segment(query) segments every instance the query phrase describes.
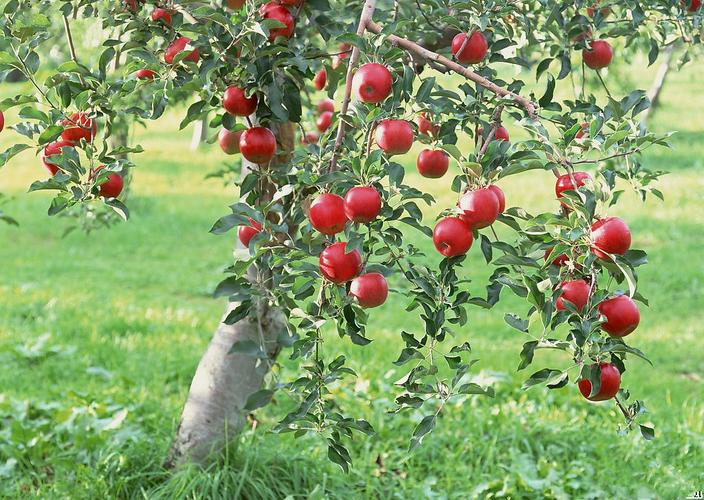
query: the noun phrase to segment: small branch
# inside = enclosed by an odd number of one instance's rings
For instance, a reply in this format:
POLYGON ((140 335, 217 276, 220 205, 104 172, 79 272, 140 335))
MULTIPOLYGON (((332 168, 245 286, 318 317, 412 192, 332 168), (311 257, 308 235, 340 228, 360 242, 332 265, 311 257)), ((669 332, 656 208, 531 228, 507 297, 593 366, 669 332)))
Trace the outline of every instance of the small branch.
MULTIPOLYGON (((345 83, 345 92, 338 118, 339 122, 333 151, 329 167, 330 172, 334 171, 337 167, 338 153, 343 141, 345 132, 345 123, 344 118, 346 117, 351 97, 352 89, 352 81, 355 67, 360 57, 360 50, 355 46, 352 51, 348 64, 345 83)), ((363 36, 367 25, 372 24, 372 18, 376 4, 376 0, 366 0, 361 13, 358 27, 356 32, 359 37, 363 36)))
POLYGON ((493 139, 495 135, 497 130, 501 123, 501 115, 503 111, 503 105, 499 105, 495 110, 493 114, 491 119, 492 127, 486 139, 482 144, 477 156, 477 160, 481 160, 487 150, 490 143, 493 139))
MULTIPOLYGON (((64 14, 63 19, 64 27, 71 58, 74 62, 78 64, 78 61, 69 22, 68 18, 64 14)), ((79 72, 79 78, 82 84, 85 88, 86 83, 82 75, 79 72)))
MULTIPOLYGON (((510 98, 523 107, 531 118, 536 118, 536 112, 537 106, 531 101, 506 89, 501 87, 484 77, 441 55, 424 48, 416 43, 407 39, 391 34, 386 35, 388 41, 429 61, 433 61, 442 65, 474 82, 492 92, 498 96, 504 98, 510 98)), ((380 35, 383 31, 380 26, 369 19, 366 24, 366 29, 375 34, 380 35)))
POLYGON ((416 0, 416 4, 420 13, 430 27, 434 28, 437 32, 442 32, 443 28, 440 27, 434 24, 434 23, 425 12, 420 2, 420 0, 416 0))
POLYGON ((590 160, 590 159, 572 161, 571 164, 585 164, 594 163, 594 164, 598 163, 612 159, 622 157, 629 156, 636 153, 638 153, 642 150, 640 148, 636 148, 629 151, 623 153, 619 153, 608 156, 602 158, 590 160))

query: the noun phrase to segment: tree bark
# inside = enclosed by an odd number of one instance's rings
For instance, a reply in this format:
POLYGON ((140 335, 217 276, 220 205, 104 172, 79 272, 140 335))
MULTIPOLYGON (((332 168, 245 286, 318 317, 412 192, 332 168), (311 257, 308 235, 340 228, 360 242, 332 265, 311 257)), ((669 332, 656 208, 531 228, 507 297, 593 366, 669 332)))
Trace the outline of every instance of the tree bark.
POLYGON ((669 45, 664 52, 664 58, 659 67, 652 85, 647 94, 647 95, 651 102, 650 107, 644 111, 641 119, 642 123, 646 123, 648 119, 653 116, 658 105, 660 96, 668 75, 672 67, 672 62, 674 49, 674 45, 669 45))
MULTIPOLYGON (((282 312, 262 299, 254 303, 249 316, 233 325, 228 325, 221 321, 197 367, 182 414, 180 423, 167 462, 167 466, 174 466, 188 461, 204 465, 217 455, 227 443, 237 437, 246 421, 245 406, 249 396, 261 389, 264 379, 274 362, 279 350, 277 339, 279 332, 284 328, 286 319, 282 312), (268 355, 268 359, 259 359, 243 354, 228 354, 234 343, 251 340, 262 346, 268 355)), ((294 131, 292 124, 286 123, 271 127, 277 138, 281 154, 274 161, 285 162, 293 149, 294 131)), ((262 186, 260 191, 261 201, 266 202, 275 192, 275 186, 262 186)), ((238 304, 230 302, 226 307, 223 320, 238 304)), ((248 271, 249 280, 257 280, 257 270, 253 267, 248 271)), ((243 160, 242 174, 255 167, 243 160)), ((259 283, 271 281, 259 279, 259 283)))

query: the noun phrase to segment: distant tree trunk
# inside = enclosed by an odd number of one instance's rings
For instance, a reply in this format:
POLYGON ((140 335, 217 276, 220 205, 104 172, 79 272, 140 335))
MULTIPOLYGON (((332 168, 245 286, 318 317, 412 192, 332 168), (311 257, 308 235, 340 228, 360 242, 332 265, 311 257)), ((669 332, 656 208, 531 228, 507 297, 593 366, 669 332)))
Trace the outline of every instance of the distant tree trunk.
MULTIPOLYGON (((244 408, 249 396, 261 389, 263 382, 277 355, 279 349, 276 341, 279 333, 285 325, 285 319, 281 311, 271 307, 265 301, 259 301, 253 305, 248 317, 230 326, 221 321, 196 369, 167 463, 170 467, 187 461, 204 464, 228 442, 237 436, 246 421, 246 412, 244 408), (269 358, 263 360, 242 354, 229 354, 232 345, 243 340, 254 340, 265 348, 269 358)), ((294 126, 290 123, 271 126, 279 143, 279 149, 286 157, 293 149, 294 126)), ((275 191, 275 186, 264 186, 262 190, 262 200, 270 199, 275 191)), ((239 304, 229 303, 222 319, 239 304)), ((249 274, 250 279, 256 279, 257 270, 250 267, 249 274)), ((243 173, 252 166, 243 161, 243 173)), ((287 161, 281 156, 278 161, 287 161)))
POLYGON ((201 143, 205 142, 207 140, 208 124, 208 117, 206 116, 201 119, 195 122, 190 149, 194 151, 198 149, 201 143))
POLYGON ((652 117, 659 103, 659 99, 669 73, 672 68, 674 47, 673 45, 668 45, 664 52, 664 57, 659 67, 652 85, 647 94, 647 95, 651 102, 651 106, 643 112, 642 123, 646 123, 648 119, 652 117))

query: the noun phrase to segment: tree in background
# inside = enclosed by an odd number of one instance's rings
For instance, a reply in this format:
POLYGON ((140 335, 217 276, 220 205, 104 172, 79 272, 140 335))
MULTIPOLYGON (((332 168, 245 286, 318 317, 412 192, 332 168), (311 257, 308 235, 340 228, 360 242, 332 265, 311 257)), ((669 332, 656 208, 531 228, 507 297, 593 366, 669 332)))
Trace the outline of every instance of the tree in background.
POLYGON ((51 175, 29 189, 55 191, 48 214, 105 206, 127 218, 122 186, 140 146, 108 141, 133 121, 156 119, 185 96, 196 95, 180 126, 209 117, 223 151, 243 156, 238 200, 212 228, 214 234, 237 233, 243 247, 215 294, 228 297, 228 308, 195 373, 169 460, 205 462, 240 430, 247 414, 279 396, 293 405, 273 430, 301 435, 317 431, 327 440, 329 458, 346 470, 352 460, 344 444, 354 433, 373 434, 373 428, 332 397, 329 388, 355 379, 343 355, 326 358, 320 346, 333 325, 338 334, 363 349, 371 343, 364 329, 368 318, 386 300, 390 275, 409 299, 406 314, 421 317, 422 329, 399 332, 399 356, 393 363, 408 369, 397 383, 396 412, 415 411, 424 416, 411 434, 411 450, 421 444, 447 402, 494 394, 492 389, 468 381, 475 361, 465 332, 471 307, 492 308, 506 292, 526 299, 526 312, 506 315, 506 323, 530 337, 520 353, 519 371, 529 367, 537 349, 564 351, 566 368, 540 368, 525 379, 524 388, 541 384, 559 390, 574 381, 585 398, 595 401, 613 399, 623 414, 625 430, 637 427, 649 439, 654 429, 636 421, 646 408, 620 384, 628 359, 646 356, 624 340, 639 323, 637 267, 647 262, 645 251, 633 249, 627 222, 608 214, 627 186, 642 195, 663 196, 652 184, 661 173, 646 170, 639 160, 644 149, 668 143, 639 124, 639 116, 651 104, 642 89, 616 96, 608 89, 609 68, 626 47, 646 48, 650 65, 664 46, 699 43, 699 2, 573 1, 453 1, 249 0, 164 2, 67 0, 34 2, 9 0, 0 23, 6 42, 0 57, 0 71, 22 71, 33 91, 2 101, 1 109, 20 108, 8 126, 27 139, 2 153, 0 166, 25 149, 36 148, 51 175), (556 212, 536 214, 511 204, 498 185, 508 175, 530 175, 533 169, 555 172, 556 212), (416 159, 419 172, 457 193, 457 205, 444 207, 433 227, 425 226, 420 205, 435 205, 433 197, 405 183, 405 170, 394 157, 408 152, 415 140, 427 146, 416 159), (492 271, 484 295, 470 294, 462 265, 468 251, 481 251, 492 271), (75 51, 71 26, 78 18, 100 28, 104 34, 96 62, 75 51), (430 239, 443 258, 438 268, 403 237, 406 226, 430 239), (41 55, 56 43, 64 43, 71 57, 43 75, 41 55), (288 380, 276 361, 283 349, 301 370, 288 380), (559 100, 556 86, 569 78, 574 95, 559 100), (493 226, 499 222, 509 230, 501 239, 493 226), (62 42, 48 28, 62 25, 62 42), (474 148, 464 148, 461 138, 473 138, 474 148), (525 70, 510 79, 509 67, 525 70), (524 82, 530 69, 537 83, 524 82), (454 176, 447 173, 450 163, 458 165, 454 176))

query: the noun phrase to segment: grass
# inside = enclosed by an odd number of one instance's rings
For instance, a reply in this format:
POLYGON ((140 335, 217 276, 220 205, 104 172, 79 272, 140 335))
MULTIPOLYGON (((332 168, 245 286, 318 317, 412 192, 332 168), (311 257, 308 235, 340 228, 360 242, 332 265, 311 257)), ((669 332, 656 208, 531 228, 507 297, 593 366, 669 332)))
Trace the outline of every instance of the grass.
MULTIPOLYGON (((406 452, 412 428, 422 415, 388 416, 398 372, 392 363, 401 347, 400 329, 413 329, 418 321, 397 312, 405 306, 403 294, 393 293, 387 305, 371 314, 372 347, 360 348, 331 336, 324 350, 346 354, 360 378, 350 386, 340 386, 335 396, 353 414, 368 418, 379 434, 373 439, 355 438, 351 452, 356 465, 347 476, 326 460, 324 442, 311 436, 298 440, 266 432, 281 412, 275 404, 258 413, 260 427, 244 434, 221 463, 206 471, 191 468, 172 473, 161 468, 193 371, 219 319, 223 304, 209 297, 231 255, 234 233, 218 238, 207 231, 237 194, 219 181, 202 179, 226 159, 215 146, 187 152, 188 132, 177 132, 177 114, 168 115, 137 135, 146 152, 138 157, 129 223, 87 236, 77 232, 61 237, 68 221, 45 216, 49 198, 41 193, 25 194, 29 182, 45 174, 38 159, 25 152, 0 173, 0 192, 12 195, 3 208, 18 219, 22 227, 0 226, 0 496, 55 498, 147 497, 152 498, 286 498, 444 498, 499 497, 524 498, 683 497, 704 486, 701 464, 704 457, 704 372, 701 301, 704 290, 704 268, 701 264, 704 199, 701 172, 704 145, 700 140, 704 120, 690 111, 704 106, 702 87, 693 67, 673 75, 652 126, 658 131, 679 130, 672 150, 650 150, 646 158, 651 167, 673 171, 659 184, 667 199, 642 205, 632 194, 613 212, 627 219, 634 234, 634 247, 648 250, 650 263, 640 271, 642 293, 651 300, 631 343, 649 354, 655 366, 631 359, 623 382, 636 397, 645 399, 658 437, 649 443, 635 435, 617 436, 618 413, 611 404, 586 404, 572 384, 556 392, 538 388, 523 393, 519 388, 526 374, 514 372, 524 338, 502 321, 505 312, 524 313, 525 305, 509 296, 494 311, 470 310, 470 323, 459 335, 472 342, 483 382, 494 382, 496 399, 473 399, 442 412, 438 427, 413 455, 406 452)), ((501 182, 510 203, 535 211, 553 209, 551 174, 530 173, 501 182)), ((412 154, 405 157, 410 182, 432 192, 438 200, 428 217, 454 200, 445 180, 424 181, 414 173, 412 154)), ((478 294, 489 271, 476 247, 466 265, 474 281, 469 288, 478 294)), ((535 367, 551 366, 560 358, 539 354, 535 367)), ((424 249, 430 243, 408 233, 424 249)))

